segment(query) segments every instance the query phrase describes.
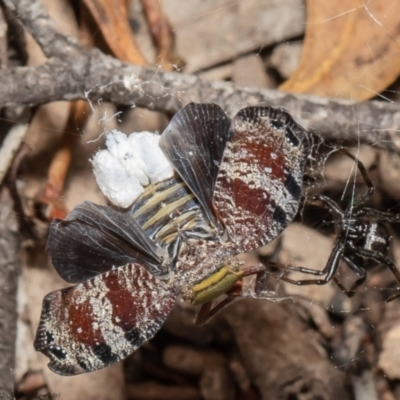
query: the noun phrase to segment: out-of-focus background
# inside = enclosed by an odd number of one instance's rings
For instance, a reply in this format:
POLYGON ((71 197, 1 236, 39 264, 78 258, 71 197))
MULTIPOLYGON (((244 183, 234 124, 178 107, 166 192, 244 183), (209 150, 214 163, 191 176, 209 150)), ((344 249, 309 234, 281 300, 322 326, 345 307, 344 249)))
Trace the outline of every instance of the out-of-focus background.
MULTIPOLYGON (((239 299, 203 326, 193 326, 196 309, 178 303, 159 333, 123 362, 97 372, 73 377, 60 377, 47 369, 47 359, 33 349, 33 339, 39 321, 42 299, 49 292, 67 286, 55 272, 45 251, 48 224, 54 218, 62 218, 76 205, 85 200, 106 205, 106 200, 96 185, 89 160, 97 150, 104 148, 105 133, 116 128, 127 134, 140 131, 162 132, 172 115, 131 106, 81 100, 73 102, 55 102, 31 109, 23 107, 2 110, 0 122, 0 179, 11 192, 13 201, 0 196, 2 235, 20 231, 22 248, 14 261, 21 266, 18 282, 18 314, 15 367, 4 380, 13 381, 16 398, 179 400, 271 399, 298 400, 324 399, 389 400, 400 399, 400 300, 384 303, 399 285, 386 267, 368 268, 368 279, 350 299, 334 283, 298 287, 271 277, 271 300, 239 299)), ((120 60, 161 70, 192 74, 205 80, 229 81, 237 85, 359 101, 375 100, 398 104, 400 92, 400 3, 395 0, 197 0, 41 0, 60 33, 77 37, 84 46, 97 47, 120 60)), ((352 198, 366 191, 365 182, 352 159, 334 150, 344 145, 363 163, 377 189, 367 205, 378 210, 400 213, 400 155, 358 143, 328 142, 319 139, 316 131, 314 161, 309 169, 306 195, 325 194, 346 207, 352 198)), ((305 202, 300 213, 285 231, 269 245, 247 258, 253 261, 262 256, 277 262, 321 270, 327 262, 336 238, 332 214, 305 202)), ((2 2, 0 18, 0 57, 3 70, 20 65, 39 66, 46 60, 39 46, 27 32, 12 23, 2 2)), ((388 256, 400 267, 399 227, 392 223, 389 227, 393 237, 388 256)), ((337 277, 344 286, 350 287, 357 277, 343 265, 337 277)), ((274 271, 298 280, 302 274, 274 271)), ((349 105, 349 120, 358 119, 349 105)), ((0 307, 7 295, 5 291, 0 297, 0 307)), ((368 132, 359 131, 360 138, 368 132)))

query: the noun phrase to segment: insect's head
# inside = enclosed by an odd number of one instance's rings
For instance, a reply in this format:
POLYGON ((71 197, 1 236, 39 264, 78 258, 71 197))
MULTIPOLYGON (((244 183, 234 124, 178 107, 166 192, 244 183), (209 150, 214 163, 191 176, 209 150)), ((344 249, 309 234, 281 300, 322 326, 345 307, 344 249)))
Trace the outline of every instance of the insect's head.
POLYGON ((179 270, 184 272, 185 280, 181 287, 181 297, 185 300, 189 300, 191 305, 199 305, 216 299, 227 292, 241 279, 243 274, 240 270, 241 263, 236 257, 231 255, 232 250, 231 246, 216 242, 204 240, 196 240, 192 239, 182 244, 179 257, 180 261, 179 270))

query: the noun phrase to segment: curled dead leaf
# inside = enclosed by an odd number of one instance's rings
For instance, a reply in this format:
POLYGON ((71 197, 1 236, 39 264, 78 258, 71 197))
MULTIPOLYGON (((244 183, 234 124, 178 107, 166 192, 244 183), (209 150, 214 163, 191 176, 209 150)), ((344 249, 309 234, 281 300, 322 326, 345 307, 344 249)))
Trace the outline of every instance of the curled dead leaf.
POLYGON ((127 0, 81 0, 90 12, 102 34, 102 36, 116 58, 138 65, 146 65, 147 63, 136 44, 133 33, 129 24, 127 0))
POLYGON ((330 1, 308 0, 307 5, 308 19, 303 52, 300 64, 295 72, 288 81, 281 85, 280 89, 288 92, 307 93, 324 96, 344 98, 355 100, 364 100, 375 96, 391 84, 400 75, 400 22, 398 17, 400 13, 400 3, 389 0, 362 0, 330 1))

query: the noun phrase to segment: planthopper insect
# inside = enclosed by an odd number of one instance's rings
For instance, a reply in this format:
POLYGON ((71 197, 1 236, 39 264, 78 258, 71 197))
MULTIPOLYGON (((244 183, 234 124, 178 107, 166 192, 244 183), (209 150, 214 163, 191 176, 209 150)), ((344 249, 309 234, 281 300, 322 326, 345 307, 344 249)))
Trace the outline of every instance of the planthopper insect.
MULTIPOLYGON (((66 281, 77 285, 50 293, 44 298, 41 318, 34 347, 50 358, 49 369, 63 375, 73 375, 97 370, 123 359, 156 334, 179 298, 201 306, 211 314, 209 303, 223 294, 234 293, 244 276, 254 275, 260 278, 266 274, 262 264, 244 268, 235 256, 256 249, 272 241, 291 221, 297 213, 302 192, 303 170, 310 151, 310 138, 308 132, 295 122, 286 111, 264 106, 248 107, 240 110, 232 120, 215 104, 191 104, 177 112, 161 136, 148 133, 131 134, 128 138, 120 132, 113 132, 107 139, 108 151, 99 152, 92 160, 96 177, 102 191, 115 206, 102 206, 87 202, 79 205, 63 220, 54 220, 50 227, 47 250, 58 273, 66 281)), ((261 286, 256 284, 254 296, 258 294, 261 286)))

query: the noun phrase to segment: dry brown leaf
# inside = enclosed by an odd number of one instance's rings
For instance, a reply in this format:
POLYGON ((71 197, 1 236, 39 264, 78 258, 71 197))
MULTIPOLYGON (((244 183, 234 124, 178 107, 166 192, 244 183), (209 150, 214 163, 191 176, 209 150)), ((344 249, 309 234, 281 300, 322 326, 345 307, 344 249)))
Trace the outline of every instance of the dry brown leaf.
POLYGON ((152 34, 153 40, 158 50, 158 57, 160 64, 162 64, 164 70, 173 70, 175 65, 179 68, 184 67, 184 62, 175 52, 175 47, 174 32, 163 10, 159 0, 142 0, 142 5, 145 12, 151 34, 152 34))
POLYGON ((129 24, 127 4, 126 0, 82 0, 82 3, 87 7, 98 26, 104 39, 116 58, 138 65, 147 65, 146 61, 139 50, 136 44, 131 28, 129 24))
POLYGON ((41 189, 35 197, 36 209, 41 211, 42 217, 46 220, 51 221, 56 218, 64 219, 69 212, 61 199, 64 186, 74 150, 81 136, 81 133, 89 115, 90 106, 86 101, 80 100, 71 103, 68 117, 63 131, 63 135, 59 146, 52 159, 48 172, 48 179, 45 187, 41 189))
POLYGON ((70 109, 68 119, 63 134, 61 144, 54 157, 48 173, 48 184, 52 186, 57 193, 61 194, 63 189, 66 176, 72 156, 72 152, 80 138, 81 133, 90 111, 90 106, 86 101, 81 100, 70 103, 70 109))
MULTIPOLYGON (((85 7, 81 10, 80 43, 92 48, 96 43, 92 31, 100 29, 107 44, 116 57, 140 65, 145 65, 145 60, 137 48, 128 22, 127 5, 126 0, 120 0, 113 2, 113 7, 110 6, 110 2, 99 0, 83 0, 85 7), (93 28, 90 24, 96 24, 93 28)), ((56 218, 64 219, 68 211, 61 199, 65 181, 69 168, 73 152, 78 142, 80 136, 75 132, 82 132, 83 128, 86 123, 90 108, 89 104, 84 101, 70 102, 69 114, 60 144, 51 162, 48 172, 48 179, 46 185, 38 191, 35 197, 35 208, 37 217, 50 221, 56 218)))
POLYGON ((386 88, 400 75, 400 3, 392 0, 335 0, 307 0, 307 6, 308 14, 306 36, 300 65, 290 79, 281 85, 280 89, 288 92, 307 93, 325 96, 345 98, 356 100, 365 100, 374 96, 386 88))

